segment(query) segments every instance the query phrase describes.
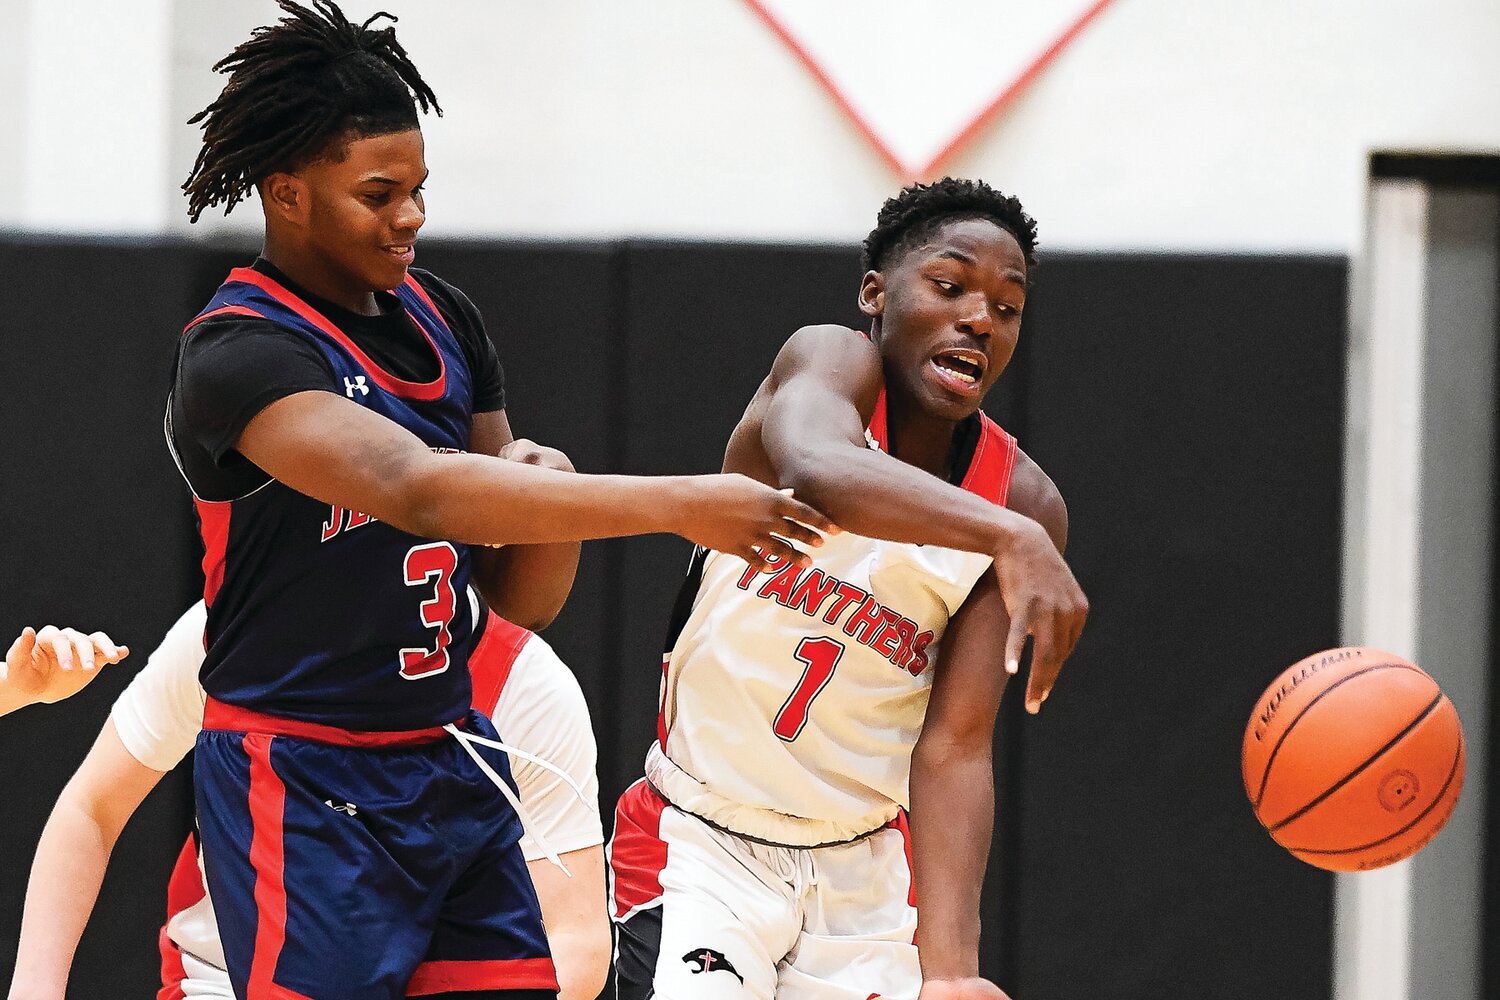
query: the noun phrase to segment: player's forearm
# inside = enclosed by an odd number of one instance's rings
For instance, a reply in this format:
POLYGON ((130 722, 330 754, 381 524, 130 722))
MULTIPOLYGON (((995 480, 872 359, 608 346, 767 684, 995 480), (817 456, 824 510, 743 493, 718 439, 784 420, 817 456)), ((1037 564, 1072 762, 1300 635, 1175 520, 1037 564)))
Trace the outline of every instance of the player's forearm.
POLYGON ((66 790, 45 826, 36 854, 27 890, 10 1000, 63 1000, 68 977, 76 948, 93 909, 118 832, 109 827, 66 790))
POLYGON ((549 929, 548 940, 560 986, 558 1000, 596 1000, 605 987, 611 956, 610 931, 606 922, 602 928, 566 927, 555 933, 549 929))
POLYGON ((661 532, 681 533, 701 501, 692 477, 647 477, 569 473, 481 456, 457 454, 436 456, 399 480, 394 515, 381 518, 422 537, 450 539, 467 543, 536 545, 661 532))
POLYGON ((1028 519, 881 452, 841 444, 798 451, 777 463, 782 486, 792 488, 796 496, 827 514, 838 526, 865 536, 906 543, 933 545, 990 555, 1003 550, 1018 531, 1036 529, 1028 519))
POLYGON ((473 549, 473 578, 491 609, 509 621, 528 629, 541 630, 551 624, 567 600, 575 578, 582 546, 575 541, 538 545, 512 545, 497 549, 473 549))
POLYGON ((912 762, 910 818, 914 873, 919 915, 919 956, 924 979, 942 979, 977 976, 980 935, 980 900, 993 829, 994 795, 991 753, 988 745, 929 744, 919 745, 912 762))

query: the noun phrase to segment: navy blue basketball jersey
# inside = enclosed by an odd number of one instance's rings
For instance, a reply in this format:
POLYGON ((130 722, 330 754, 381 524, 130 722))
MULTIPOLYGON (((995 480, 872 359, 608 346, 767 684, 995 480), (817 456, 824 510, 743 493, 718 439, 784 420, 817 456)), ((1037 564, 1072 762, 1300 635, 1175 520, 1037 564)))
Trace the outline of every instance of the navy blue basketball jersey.
MULTIPOLYGON (((361 731, 406 731, 451 723, 465 715, 471 699, 467 658, 477 623, 466 595, 471 567, 467 545, 415 536, 361 513, 317 501, 264 474, 240 496, 205 498, 180 458, 178 463, 193 490, 204 547, 205 600, 208 608, 202 684, 210 699, 277 717, 361 731)), ((329 319, 268 274, 249 268, 235 269, 188 329, 204 319, 225 314, 263 317, 309 340, 326 358, 345 397, 403 426, 437 452, 460 452, 468 448, 473 414, 472 374, 461 345, 425 291, 411 276, 394 293, 439 360, 439 372, 430 383, 407 382, 387 373, 329 319)))

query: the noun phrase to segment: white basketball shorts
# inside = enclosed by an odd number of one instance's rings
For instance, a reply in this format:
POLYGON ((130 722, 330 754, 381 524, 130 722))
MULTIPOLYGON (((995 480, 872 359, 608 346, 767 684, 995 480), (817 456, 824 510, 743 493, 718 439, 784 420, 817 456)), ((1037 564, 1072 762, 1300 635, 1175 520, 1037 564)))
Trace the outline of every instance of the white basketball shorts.
POLYGON ((804 849, 771 846, 728 833, 668 804, 642 779, 621 796, 609 851, 611 906, 616 929, 616 974, 619 1000, 867 1000, 916 1000, 922 983, 915 938, 917 923, 904 814, 888 827, 850 843, 804 849))

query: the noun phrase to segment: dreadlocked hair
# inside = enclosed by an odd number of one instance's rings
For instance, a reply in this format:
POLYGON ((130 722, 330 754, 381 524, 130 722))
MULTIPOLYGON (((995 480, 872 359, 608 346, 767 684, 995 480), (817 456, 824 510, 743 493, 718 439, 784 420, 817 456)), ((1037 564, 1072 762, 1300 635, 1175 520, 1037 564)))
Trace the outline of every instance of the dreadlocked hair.
POLYGON ((274 25, 257 27, 249 38, 212 68, 230 77, 218 98, 188 121, 203 129, 203 145, 183 189, 188 195, 190 220, 196 223, 203 210, 223 203, 226 214, 269 174, 294 169, 325 154, 330 143, 345 136, 382 135, 418 127, 418 109, 443 113, 431 88, 424 81, 396 37, 391 13, 378 12, 360 24, 352 23, 332 0, 311 0, 310 7, 291 0, 277 0, 287 15, 274 25), (384 19, 393 23, 376 27, 384 19))
POLYGON ((915 185, 904 188, 898 195, 886 201, 878 213, 877 224, 863 242, 862 270, 882 270, 892 261, 929 238, 941 224, 960 218, 984 218, 1010 233, 1020 246, 1029 271, 1035 264, 1034 254, 1037 243, 1036 221, 1026 214, 1017 198, 1005 195, 981 181, 947 177, 928 185, 915 185))

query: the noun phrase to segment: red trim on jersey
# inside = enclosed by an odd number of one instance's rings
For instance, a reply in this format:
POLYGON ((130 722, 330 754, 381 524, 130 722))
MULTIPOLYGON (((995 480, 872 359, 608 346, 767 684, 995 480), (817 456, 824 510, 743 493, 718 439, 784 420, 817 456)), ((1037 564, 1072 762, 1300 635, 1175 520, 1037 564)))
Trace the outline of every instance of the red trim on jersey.
POLYGON ((246 1000, 309 1000, 305 996, 275 983, 273 977, 285 941, 287 901, 284 883, 283 827, 285 786, 270 762, 271 735, 253 733, 245 735, 243 747, 250 761, 248 801, 252 827, 249 861, 255 873, 253 896, 257 912, 257 924, 253 956, 246 989, 246 1000))
POLYGON ((423 324, 416 323, 438 359, 440 369, 437 378, 427 383, 408 382, 388 373, 365 354, 345 333, 310 305, 269 276, 250 268, 237 268, 231 271, 226 281, 249 284, 259 288, 299 315, 342 346, 380 387, 399 396, 426 401, 437 399, 444 394, 446 386, 446 364, 440 349, 423 324))
POLYGON ((205 579, 204 598, 205 604, 211 607, 224 579, 232 504, 228 502, 209 502, 194 498, 200 523, 199 527, 205 550, 201 568, 205 579))
POLYGON ((889 441, 887 423, 886 392, 882 386, 877 398, 868 429, 869 432, 882 452, 889 453, 889 441))
POLYGON ((250 307, 231 304, 214 309, 201 314, 188 323, 183 332, 185 333, 202 321, 215 317, 228 314, 264 318, 263 314, 250 307))
POLYGON ((609 864, 612 871, 616 907, 615 918, 619 919, 632 910, 660 898, 663 892, 659 877, 667 862, 668 845, 660 837, 661 815, 668 804, 641 778, 623 793, 617 805, 614 831, 609 850, 609 864))
POLYGON ((524 959, 459 961, 455 960, 423 962, 416 968, 407 986, 406 996, 420 996, 438 993, 487 990, 542 990, 557 992, 559 987, 553 962, 548 956, 524 959))
POLYGON ((493 716, 500 697, 521 651, 533 637, 533 633, 491 612, 486 619, 483 632, 469 658, 473 689, 472 706, 488 716, 493 716))
POLYGON ((961 487, 1002 507, 1006 504, 1017 451, 1017 441, 986 415, 980 413, 982 424, 980 438, 961 487))
MULTIPOLYGON (((908 903, 913 908, 917 908, 917 896, 916 892, 912 845, 908 813, 902 808, 888 826, 899 831, 903 839, 904 854, 907 863, 909 880, 908 903)), ((917 944, 917 934, 914 933, 912 943, 917 944)))
POLYGON ((445 329, 449 329, 447 324, 441 312, 426 291, 409 273, 402 283, 419 297, 433 314, 436 319, 445 329))
POLYGON ((336 745, 363 748, 373 748, 425 744, 444 739, 448 735, 442 727, 403 731, 375 732, 353 731, 318 723, 284 718, 221 702, 213 697, 207 697, 202 729, 241 732, 258 736, 284 736, 336 745))
POLYGON ((189 835, 175 863, 167 888, 167 918, 159 933, 159 945, 162 985, 156 1000, 183 1000, 185 995, 183 985, 186 975, 181 950, 168 934, 168 926, 173 918, 201 901, 206 893, 198 863, 195 839, 189 835))
MULTIPOLYGON (((1006 504, 1018 448, 1016 439, 980 410, 981 429, 980 436, 960 487, 1001 506, 1006 504)), ((868 428, 869 433, 881 450, 889 454, 889 441, 887 421, 886 392, 882 386, 868 428)))

